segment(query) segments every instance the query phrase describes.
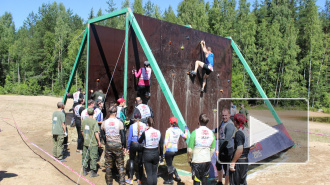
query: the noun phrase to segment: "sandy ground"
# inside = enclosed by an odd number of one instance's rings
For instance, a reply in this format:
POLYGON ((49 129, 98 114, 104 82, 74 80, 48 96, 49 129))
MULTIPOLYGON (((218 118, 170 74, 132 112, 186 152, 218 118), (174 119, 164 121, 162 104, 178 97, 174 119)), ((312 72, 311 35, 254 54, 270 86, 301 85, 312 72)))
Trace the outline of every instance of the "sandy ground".
MULTIPOLYGON (((52 184, 74 184, 78 181, 78 176, 57 162, 29 143, 30 141, 51 154, 52 145, 51 124, 51 117, 54 110, 56 110, 56 103, 62 98, 41 96, 34 97, 30 96, 6 96, 0 95, 0 99, 2 103, 0 106, 0 157, 0 184, 52 184), (14 119, 22 132, 30 140, 28 141, 21 138, 16 129, 14 119)), ((328 137, 309 134, 309 160, 307 164, 264 165, 253 170, 248 179, 248 184, 327 184, 330 180, 330 168, 328 168, 330 161, 329 155, 330 153, 330 138, 328 137)), ((297 111, 297 115, 287 114, 284 110, 283 113, 279 113, 292 137, 301 139, 301 143, 305 143, 305 139, 304 135, 293 131, 298 125, 300 129, 308 130, 304 124, 304 120, 297 119, 303 117, 305 113, 297 111)), ((81 169, 81 155, 75 152, 76 148, 76 132, 75 128, 69 128, 69 140, 70 144, 67 151, 66 165, 79 173, 81 169)), ((330 134, 330 124, 309 122, 309 132, 317 133, 330 134)), ((101 175, 96 178, 86 177, 95 184, 105 184, 103 168, 102 162, 98 162, 101 168, 97 173, 101 175)), ((307 151, 307 147, 302 144, 297 147, 289 150, 287 154, 298 155, 302 151, 307 151)), ((187 176, 180 176, 183 180, 183 184, 192 184, 191 177, 187 176)), ((310 116, 317 116, 324 117, 329 115, 321 113, 310 113, 310 116)), ((271 120, 267 120, 267 112, 261 114, 265 116, 263 121, 273 124, 271 120)), ((72 106, 72 100, 67 103, 66 112, 72 106)), ((158 177, 158 184, 162 184, 164 180, 163 177, 158 177)), ((78 184, 89 184, 83 180, 80 179, 78 184)), ((250 113, 260 115, 261 112, 250 113)), ((299 159, 304 159, 304 156, 299 159)))

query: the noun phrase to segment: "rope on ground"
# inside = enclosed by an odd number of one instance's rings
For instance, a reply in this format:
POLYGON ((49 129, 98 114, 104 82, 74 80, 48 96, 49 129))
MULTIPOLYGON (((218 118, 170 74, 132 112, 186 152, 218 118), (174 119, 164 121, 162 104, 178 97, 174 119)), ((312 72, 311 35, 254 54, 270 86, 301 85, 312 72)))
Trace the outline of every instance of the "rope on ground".
MULTIPOLYGON (((26 146, 34 153, 42 159, 50 164, 56 169, 63 175, 68 178, 68 179, 74 183, 76 182, 68 176, 52 163, 33 150, 28 144, 27 142, 32 145, 34 146, 49 156, 62 165, 68 169, 73 172, 77 175, 80 175, 68 166, 64 164, 55 158, 47 152, 42 149, 38 146, 29 140, 22 132, 18 126, 18 125, 15 120, 12 113, 11 112, 13 123, 14 121, 15 127, 20 137, 26 146)), ((91 185, 95 185, 93 183, 83 177, 84 180, 91 185)))

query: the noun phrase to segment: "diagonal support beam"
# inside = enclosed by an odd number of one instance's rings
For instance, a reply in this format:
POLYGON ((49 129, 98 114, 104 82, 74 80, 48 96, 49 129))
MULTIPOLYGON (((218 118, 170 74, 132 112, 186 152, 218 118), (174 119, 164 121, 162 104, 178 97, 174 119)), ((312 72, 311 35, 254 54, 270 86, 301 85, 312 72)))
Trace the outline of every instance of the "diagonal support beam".
POLYGON ((124 14, 127 12, 128 12, 128 8, 124 8, 124 9, 119 10, 103 15, 89 20, 88 23, 91 24, 89 23, 94 23, 105 20, 106 19, 117 16, 124 14))
POLYGON ((85 31, 80 47, 77 55, 76 58, 73 68, 71 72, 71 74, 69 78, 68 84, 67 85, 66 90, 64 94, 62 102, 65 104, 66 104, 67 98, 67 93, 70 91, 72 84, 73 79, 76 72, 76 70, 80 62, 80 61, 82 54, 83 51, 85 47, 86 41, 87 36, 88 28, 86 28, 85 31))
MULTIPOLYGON (((173 114, 178 120, 178 124, 180 128, 180 129, 184 131, 184 126, 185 128, 186 124, 173 96, 159 67, 155 58, 139 26, 139 25, 130 9, 129 10, 128 12, 129 16, 129 20, 135 33, 150 64, 158 82, 165 97, 173 114)), ((188 138, 186 141, 188 144, 189 140, 190 133, 188 133, 188 138)))
POLYGON ((263 90, 261 86, 255 76, 251 69, 242 55, 236 44, 232 39, 231 37, 226 37, 226 38, 231 40, 231 45, 234 50, 238 56, 245 69, 248 73, 253 82, 254 83, 262 98, 264 98, 264 100, 266 104, 271 112, 277 123, 277 124, 281 124, 282 123, 279 117, 274 109, 272 105, 268 99, 267 95, 266 94, 263 90))

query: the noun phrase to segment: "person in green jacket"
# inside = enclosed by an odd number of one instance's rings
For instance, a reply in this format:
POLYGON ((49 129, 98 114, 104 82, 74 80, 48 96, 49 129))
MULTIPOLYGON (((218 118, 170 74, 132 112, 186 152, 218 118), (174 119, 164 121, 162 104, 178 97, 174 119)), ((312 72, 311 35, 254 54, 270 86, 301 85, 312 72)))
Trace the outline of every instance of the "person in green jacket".
POLYGON ((58 102, 57 105, 57 110, 53 113, 52 118, 52 125, 53 145, 53 156, 58 159, 62 162, 66 162, 63 158, 63 153, 64 147, 63 143, 64 141, 64 137, 67 136, 66 128, 65 123, 65 115, 62 111, 63 108, 64 110, 64 105, 62 102, 58 102))
POLYGON ((101 143, 99 137, 99 129, 97 121, 93 118, 94 108, 88 108, 87 111, 89 117, 84 119, 82 123, 81 131, 84 138, 84 143, 82 155, 83 173, 84 176, 86 176, 88 172, 87 170, 89 166, 92 171, 91 172, 90 177, 95 177, 99 176, 97 173, 98 148, 99 147, 101 147, 101 143))

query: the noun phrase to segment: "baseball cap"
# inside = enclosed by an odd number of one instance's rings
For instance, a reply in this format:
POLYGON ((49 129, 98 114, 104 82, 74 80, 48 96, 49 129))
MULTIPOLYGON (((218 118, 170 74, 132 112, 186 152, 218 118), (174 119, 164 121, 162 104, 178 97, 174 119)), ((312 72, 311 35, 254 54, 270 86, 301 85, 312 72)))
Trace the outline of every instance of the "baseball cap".
POLYGON ((121 103, 125 102, 125 99, 124 98, 120 98, 116 101, 119 103, 121 103))
POLYGON ((171 117, 170 119, 170 123, 177 123, 177 118, 175 117, 171 117))
POLYGON ((145 65, 150 65, 149 61, 145 61, 144 64, 145 65))
POLYGON ((87 112, 89 115, 93 115, 94 113, 94 108, 89 108, 88 107, 87 112))

